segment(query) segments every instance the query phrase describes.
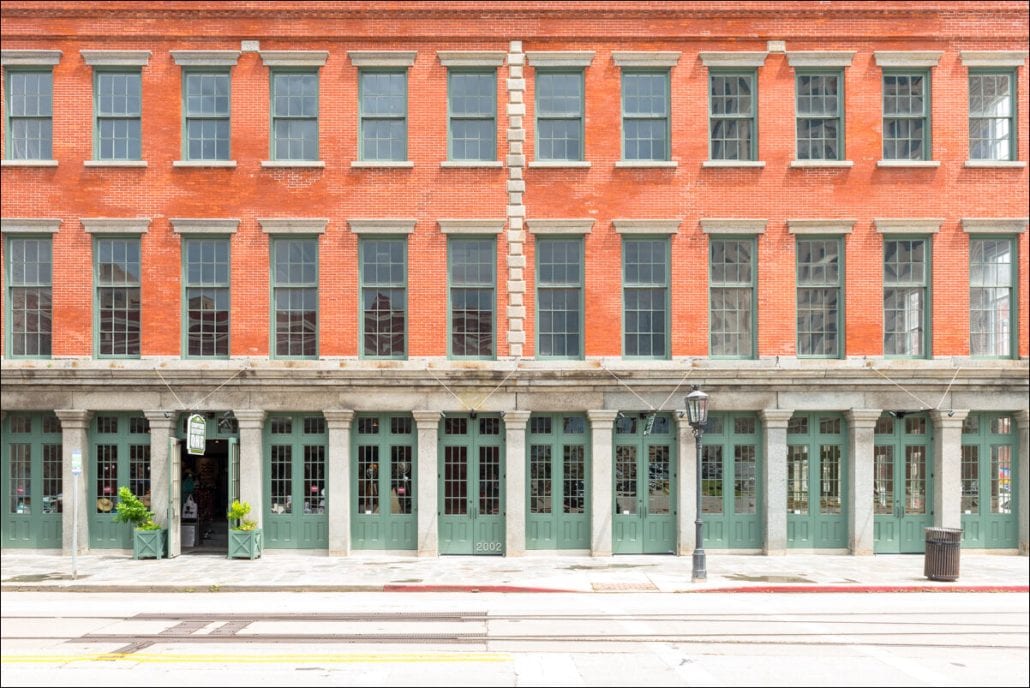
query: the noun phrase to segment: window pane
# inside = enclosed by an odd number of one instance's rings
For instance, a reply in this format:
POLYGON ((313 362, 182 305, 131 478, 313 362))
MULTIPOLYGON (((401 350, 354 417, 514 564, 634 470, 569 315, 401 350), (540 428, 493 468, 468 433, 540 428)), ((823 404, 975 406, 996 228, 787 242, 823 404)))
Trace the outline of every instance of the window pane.
POLYGON ((5 68, 9 75, 7 96, 9 117, 7 134, 8 140, 8 158, 16 160, 52 160, 52 72, 26 72, 5 68))

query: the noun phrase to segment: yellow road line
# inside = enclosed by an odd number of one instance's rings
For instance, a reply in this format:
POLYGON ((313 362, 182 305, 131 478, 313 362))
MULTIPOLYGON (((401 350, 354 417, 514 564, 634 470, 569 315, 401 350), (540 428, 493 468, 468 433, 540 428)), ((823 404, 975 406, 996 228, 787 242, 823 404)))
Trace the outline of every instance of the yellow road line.
POLYGON ((158 654, 134 653, 100 653, 77 655, 0 655, 0 664, 52 664, 74 662, 106 662, 110 661, 140 663, 198 663, 289 664, 317 662, 342 664, 359 663, 495 663, 512 661, 511 655, 504 653, 387 653, 365 654, 262 654, 258 655, 226 654, 158 654))

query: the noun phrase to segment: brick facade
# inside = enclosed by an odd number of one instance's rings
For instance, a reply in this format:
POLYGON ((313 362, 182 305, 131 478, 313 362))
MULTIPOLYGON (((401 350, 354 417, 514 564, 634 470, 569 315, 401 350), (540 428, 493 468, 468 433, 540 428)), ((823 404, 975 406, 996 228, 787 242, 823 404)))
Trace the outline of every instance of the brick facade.
MULTIPOLYGON (((628 390, 658 409, 696 371, 722 410, 801 409, 812 394, 833 394, 832 410, 912 408, 912 395, 960 408, 1000 411, 1025 414, 1030 350, 1030 245, 1027 230, 1030 89, 1026 56, 1029 13, 1024 2, 735 2, 426 2, 364 3, 36 2, 11 0, 0 13, 5 59, 21 50, 61 51, 53 72, 53 161, 45 167, 4 159, 1 216, 6 220, 59 218, 53 238, 53 357, 46 360, 12 359, 5 340, 3 409, 157 408, 173 405, 156 367, 174 388, 190 390, 194 402, 243 365, 252 379, 207 400, 208 409, 256 409, 262 394, 280 394, 268 409, 431 409, 494 408, 604 410, 640 406, 628 390), (513 363, 537 357, 534 220, 593 219, 585 240, 583 360, 541 362, 509 379, 513 363), (378 362, 359 357, 358 236, 350 220, 414 218, 415 230, 408 237, 408 361, 378 362), (270 355, 270 241, 260 219, 320 217, 329 221, 319 239, 318 361, 276 361, 270 355), (142 240, 142 339, 140 361, 105 362, 95 357, 93 237, 83 229, 82 218, 150 218, 142 240), (447 238, 439 223, 450 218, 504 221, 496 242, 496 362, 448 360, 447 238), (230 361, 184 361, 182 239, 173 229, 174 218, 238 219, 231 243, 230 361), (733 218, 765 221, 757 240, 757 354, 751 362, 709 359, 708 235, 702 223, 733 218), (616 220, 678 221, 671 239, 670 361, 623 360, 622 240, 616 220), (884 218, 940 220, 932 239, 930 355, 918 362, 884 357, 883 236, 876 223, 884 218), (790 221, 846 219, 843 360, 798 359, 795 238, 790 221), (1018 261, 1016 352, 1006 360, 970 357, 969 239, 962 222, 972 218, 1014 222, 1018 261), (142 158, 146 166, 85 165, 93 156, 93 68, 83 59, 82 50, 150 51, 142 72, 142 158), (417 51, 408 74, 407 167, 359 166, 358 72, 352 51, 417 51), (282 50, 327 52, 319 73, 318 166, 270 167, 270 78, 262 53, 282 50), (183 72, 172 51, 239 51, 231 73, 231 167, 175 166, 183 157, 183 72), (488 51, 505 56, 497 74, 496 165, 443 167, 448 158, 448 73, 438 51, 488 51), (788 56, 804 51, 853 51, 843 73, 845 166, 797 166, 795 161, 795 70, 788 56), (534 51, 590 52, 585 78, 584 159, 589 165, 541 167, 536 156, 534 51), (931 166, 882 166, 883 74, 878 51, 939 52, 931 77, 931 166), (709 159, 708 76, 702 53, 764 53, 757 75, 757 158, 761 166, 710 166, 709 159), (670 75, 670 166, 622 166, 621 74, 614 52, 675 53, 670 75), (1014 165, 969 166, 969 75, 963 51, 1005 53, 1014 61, 1017 122, 1014 165), (76 398, 74 393, 102 394, 108 376, 136 398, 76 398), (412 395, 369 400, 399 388, 412 395)), ((1020 548, 1027 542, 1026 511, 1020 517, 1020 548)), ((1025 420, 1020 464, 1026 466, 1025 420)))

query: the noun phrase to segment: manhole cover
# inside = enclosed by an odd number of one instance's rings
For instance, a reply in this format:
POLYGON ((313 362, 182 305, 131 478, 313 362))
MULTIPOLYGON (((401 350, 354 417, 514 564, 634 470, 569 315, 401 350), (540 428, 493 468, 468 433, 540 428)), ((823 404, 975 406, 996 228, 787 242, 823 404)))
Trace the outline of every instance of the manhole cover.
POLYGON ((630 592, 643 592, 656 591, 657 589, 653 584, 649 582, 643 583, 592 583, 592 587, 595 592, 621 592, 625 591, 630 592))

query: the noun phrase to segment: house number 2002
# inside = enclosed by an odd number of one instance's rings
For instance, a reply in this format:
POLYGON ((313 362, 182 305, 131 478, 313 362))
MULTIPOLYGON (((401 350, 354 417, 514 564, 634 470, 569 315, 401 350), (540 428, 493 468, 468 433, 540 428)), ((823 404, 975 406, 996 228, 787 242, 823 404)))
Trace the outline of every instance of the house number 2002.
POLYGON ((475 543, 475 552, 499 552, 503 549, 501 543, 493 542, 495 543, 475 543))

